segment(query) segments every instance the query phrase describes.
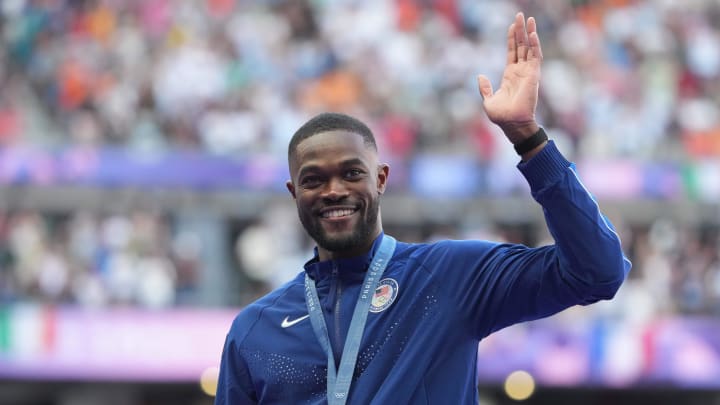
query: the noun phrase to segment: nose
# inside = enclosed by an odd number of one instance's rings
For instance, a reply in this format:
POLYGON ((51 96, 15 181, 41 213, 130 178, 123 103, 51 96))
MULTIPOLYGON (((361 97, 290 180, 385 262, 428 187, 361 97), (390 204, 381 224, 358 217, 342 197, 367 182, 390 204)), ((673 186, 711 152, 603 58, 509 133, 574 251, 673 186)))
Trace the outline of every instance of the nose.
POLYGON ((326 200, 333 201, 338 201, 348 196, 348 190, 342 179, 335 178, 331 178, 326 184, 326 186, 323 191, 322 198, 326 200))

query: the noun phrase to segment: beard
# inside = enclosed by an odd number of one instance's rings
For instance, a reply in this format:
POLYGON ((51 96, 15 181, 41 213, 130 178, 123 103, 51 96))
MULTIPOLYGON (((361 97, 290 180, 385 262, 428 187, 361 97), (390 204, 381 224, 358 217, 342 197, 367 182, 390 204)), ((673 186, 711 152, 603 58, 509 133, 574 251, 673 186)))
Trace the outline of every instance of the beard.
POLYGON ((377 199, 370 202, 365 213, 365 217, 361 217, 353 229, 335 235, 331 235, 325 230, 320 222, 320 218, 311 214, 303 214, 298 208, 299 217, 302 225, 311 238, 323 249, 334 252, 339 252, 352 250, 369 243, 369 239, 372 238, 378 222, 379 206, 379 200, 377 199))

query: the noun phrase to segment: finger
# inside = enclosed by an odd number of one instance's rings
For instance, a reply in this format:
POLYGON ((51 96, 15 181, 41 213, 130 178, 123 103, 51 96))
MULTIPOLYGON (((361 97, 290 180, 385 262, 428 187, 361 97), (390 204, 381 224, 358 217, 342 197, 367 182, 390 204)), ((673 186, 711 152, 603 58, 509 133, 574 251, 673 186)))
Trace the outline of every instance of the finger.
POLYGON ((529 45, 528 58, 529 59, 533 58, 541 60, 543 59, 542 51, 540 42, 539 37, 537 33, 537 25, 535 19, 532 17, 530 17, 527 24, 528 38, 529 45))
POLYGON ((515 31, 514 35, 517 49, 517 61, 525 61, 527 57, 528 47, 528 34, 527 34, 524 16, 522 12, 517 13, 514 25, 515 25, 515 31))
POLYGON ((517 62, 517 51, 515 37, 515 23, 512 23, 508 29, 507 42, 507 64, 513 64, 517 62))
POLYGON ((484 99, 489 98, 487 97, 492 97, 493 93, 493 88, 491 83, 487 76, 483 75, 478 75, 477 79, 478 83, 478 88, 481 95, 484 99))

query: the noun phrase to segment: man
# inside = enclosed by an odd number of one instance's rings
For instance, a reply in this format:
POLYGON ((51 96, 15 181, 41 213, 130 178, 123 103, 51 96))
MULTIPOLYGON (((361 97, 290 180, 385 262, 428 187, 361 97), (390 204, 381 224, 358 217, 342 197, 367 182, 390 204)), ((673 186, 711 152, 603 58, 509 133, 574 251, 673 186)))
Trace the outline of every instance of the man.
POLYGON ((234 321, 224 346, 216 404, 343 404, 466 404, 478 402, 476 364, 478 342, 491 333, 514 323, 545 317, 571 306, 612 298, 631 267, 621 250, 619 238, 575 173, 574 166, 564 159, 534 120, 542 55, 534 19, 518 14, 508 33, 508 59, 500 90, 494 92, 486 76, 478 79, 485 110, 492 121, 501 127, 522 158, 518 166, 528 181, 534 198, 542 205, 555 245, 536 248, 485 241, 446 241, 430 244, 399 243, 383 233, 379 202, 390 172, 388 165, 379 162, 373 135, 363 123, 342 114, 323 114, 310 120, 297 131, 289 144, 290 179, 286 186, 295 200, 301 223, 317 244, 316 254, 295 279, 244 309, 234 321))

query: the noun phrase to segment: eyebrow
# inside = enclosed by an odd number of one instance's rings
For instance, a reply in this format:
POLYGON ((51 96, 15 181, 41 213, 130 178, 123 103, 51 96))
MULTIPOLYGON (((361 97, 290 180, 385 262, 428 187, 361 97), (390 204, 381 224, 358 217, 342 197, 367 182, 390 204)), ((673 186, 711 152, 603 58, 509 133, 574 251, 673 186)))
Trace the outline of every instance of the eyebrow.
POLYGON ((341 162, 340 164, 342 167, 353 166, 360 166, 367 167, 366 163, 362 160, 358 158, 352 158, 341 162))
MULTIPOLYGON (((342 167, 355 166, 361 166, 367 169, 367 165, 362 159, 356 158, 352 158, 343 161, 338 164, 342 167)), ((318 171, 320 170, 320 166, 312 164, 302 167, 298 173, 298 179, 309 172, 318 171)))

